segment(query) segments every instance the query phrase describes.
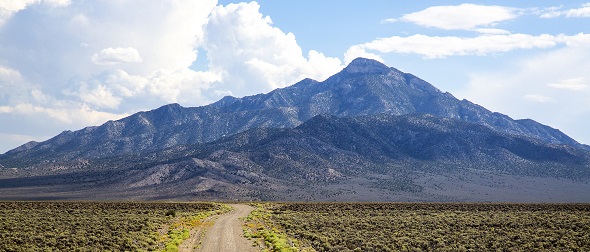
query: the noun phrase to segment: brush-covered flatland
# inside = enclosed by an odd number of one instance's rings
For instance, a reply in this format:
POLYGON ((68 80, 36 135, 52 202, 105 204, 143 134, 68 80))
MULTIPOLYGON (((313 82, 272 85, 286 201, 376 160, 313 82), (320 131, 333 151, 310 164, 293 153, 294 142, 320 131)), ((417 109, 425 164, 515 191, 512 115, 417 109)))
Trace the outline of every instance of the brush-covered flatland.
POLYGON ((144 202, 0 202, 0 251, 177 251, 181 241, 188 238, 189 230, 197 225, 205 218, 213 214, 220 214, 228 209, 223 205, 215 203, 166 203, 144 202))
POLYGON ((281 204, 262 204, 249 216, 246 230, 247 236, 267 245, 272 251, 590 251, 590 204, 524 204, 470 203, 291 203, 281 204))
MULTIPOLYGON (((264 247, 269 251, 590 251, 590 204, 509 204, 487 203, 260 203, 247 219, 244 228, 245 236, 253 240, 254 245, 264 247)), ((0 251, 177 251, 179 243, 188 238, 190 229, 198 228, 208 216, 229 211, 228 206, 218 203, 100 202, 0 202, 0 251)))

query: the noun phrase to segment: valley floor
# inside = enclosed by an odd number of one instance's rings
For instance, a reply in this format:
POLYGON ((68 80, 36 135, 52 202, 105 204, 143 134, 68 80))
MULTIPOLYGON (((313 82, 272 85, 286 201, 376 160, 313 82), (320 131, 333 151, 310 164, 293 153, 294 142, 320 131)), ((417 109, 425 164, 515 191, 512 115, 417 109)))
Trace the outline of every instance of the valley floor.
POLYGON ((559 203, 590 202, 590 182, 585 179, 578 180, 563 178, 522 176, 493 173, 481 170, 463 170, 443 173, 433 173, 419 172, 409 175, 410 187, 400 189, 394 178, 386 175, 368 175, 364 177, 346 178, 325 182, 313 182, 302 184, 292 183, 280 180, 269 180, 263 184, 236 184, 220 180, 196 178, 169 185, 159 184, 142 187, 131 187, 125 182, 114 182, 99 177, 92 180, 83 178, 73 181, 68 180, 69 175, 57 176, 12 178, 0 175, 0 200, 140 200, 215 201, 220 200, 243 201, 285 201, 304 202, 331 201, 352 202, 490 202, 550 202, 559 203))
POLYGON ((110 202, 40 202, 6 201, 0 203, 0 251, 40 251, 44 250, 81 251, 101 250, 212 251, 256 251, 266 249, 272 251, 494 251, 590 251, 590 204, 472 203, 263 203, 230 205, 214 203, 110 202))
POLYGON ((590 251, 590 204, 511 204, 477 203, 286 203, 282 204, 268 203, 259 206, 249 219, 248 226, 251 237, 260 237, 276 251, 293 251, 293 247, 306 251, 477 251, 590 251))

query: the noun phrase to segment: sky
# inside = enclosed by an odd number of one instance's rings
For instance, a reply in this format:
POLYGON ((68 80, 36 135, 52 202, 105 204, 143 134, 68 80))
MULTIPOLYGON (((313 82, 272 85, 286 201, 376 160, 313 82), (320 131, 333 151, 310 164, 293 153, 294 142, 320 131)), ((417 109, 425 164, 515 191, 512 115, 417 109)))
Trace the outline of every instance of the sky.
POLYGON ((248 2, 203 0, 0 0, 0 154, 29 141, 44 141, 66 130, 76 130, 122 118, 140 111, 150 110, 169 103, 178 103, 186 107, 206 105, 228 95, 240 97, 262 93, 293 84, 306 77, 321 81, 338 72, 356 57, 372 58, 426 80, 441 90, 517 119, 529 118, 558 129, 582 143, 590 144, 590 5, 589 1, 404 1, 382 0, 353 1, 265 0, 248 2))

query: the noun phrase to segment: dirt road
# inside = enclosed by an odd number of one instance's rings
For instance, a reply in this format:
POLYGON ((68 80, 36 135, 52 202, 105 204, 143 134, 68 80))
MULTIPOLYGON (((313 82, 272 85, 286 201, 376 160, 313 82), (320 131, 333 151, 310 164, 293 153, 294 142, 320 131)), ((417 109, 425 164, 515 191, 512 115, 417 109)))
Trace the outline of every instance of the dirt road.
POLYGON ((206 231, 205 237, 201 248, 197 251, 206 252, 218 252, 222 251, 227 252, 237 251, 242 252, 250 252, 259 251, 257 248, 252 246, 253 242, 243 237, 243 227, 242 222, 239 218, 247 216, 254 208, 246 205, 231 205, 234 209, 234 210, 226 214, 219 216, 214 222, 213 226, 206 231))

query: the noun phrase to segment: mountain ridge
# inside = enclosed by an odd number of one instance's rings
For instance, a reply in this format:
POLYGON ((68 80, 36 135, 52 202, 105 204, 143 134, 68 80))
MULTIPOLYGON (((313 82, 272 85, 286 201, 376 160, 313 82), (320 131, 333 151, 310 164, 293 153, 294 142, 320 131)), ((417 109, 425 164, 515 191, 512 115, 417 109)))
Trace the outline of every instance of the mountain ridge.
POLYGON ((87 150, 73 150, 63 157, 95 157, 151 151, 172 146, 208 142, 225 135, 231 135, 253 127, 294 127, 319 114, 327 114, 339 116, 351 116, 387 113, 398 115, 413 113, 431 114, 442 117, 455 118, 484 125, 503 132, 531 137, 536 137, 550 143, 558 143, 587 148, 558 130, 531 120, 521 121, 496 112, 492 112, 478 105, 465 100, 459 100, 450 94, 442 92, 430 84, 415 76, 400 71, 373 60, 360 58, 352 61, 346 68, 322 82, 305 79, 291 86, 274 90, 268 93, 239 98, 225 97, 216 102, 206 106, 186 108, 176 104, 165 105, 155 110, 140 112, 117 121, 110 121, 100 126, 88 127, 74 132, 66 131, 51 139, 40 143, 29 143, 7 152, 1 156, 12 155, 23 156, 34 150, 56 149, 68 145, 87 150), (103 152, 94 152, 90 149, 99 147, 103 152), (91 139, 93 134, 103 136, 99 139, 91 139))
MULTIPOLYGON (((381 114, 355 117, 338 117, 330 115, 318 115, 294 128, 254 128, 210 142, 188 146, 176 146, 146 154, 90 160, 85 163, 74 161, 42 165, 34 168, 47 171, 27 179, 22 178, 0 180, 0 191, 9 189, 19 182, 29 187, 56 184, 63 188, 78 185, 82 188, 99 188, 88 192, 93 197, 105 197, 95 193, 104 192, 126 198, 179 197, 175 192, 199 198, 253 200, 304 200, 323 199, 344 200, 362 192, 364 200, 392 200, 401 195, 412 195, 421 200, 483 200, 466 192, 457 197, 443 197, 445 190, 439 191, 437 184, 419 183, 422 178, 452 174, 461 178, 458 183, 479 184, 481 179, 490 184, 485 190, 511 190, 523 178, 553 179, 556 187, 560 181, 586 181, 590 176, 590 152, 564 145, 547 144, 535 139, 501 133, 484 126, 455 119, 437 117, 425 114, 398 115, 381 114), (495 180, 500 176, 517 179, 516 184, 501 182, 495 180), (342 187, 356 189, 347 192, 342 187), (292 195, 295 190, 303 194, 292 195), (386 193, 379 197, 375 192, 386 193), (424 193, 435 188, 434 192, 424 193)), ((545 193, 551 194, 555 187, 545 185, 545 193)), ((586 182, 576 182, 578 187, 587 186, 586 182)), ((590 200, 578 195, 578 200, 590 200)))
POLYGON ((44 142, 31 142, 0 155, 0 194, 20 199, 39 194, 49 197, 70 195, 64 198, 164 199, 194 197, 202 199, 279 200, 434 200, 439 201, 468 200, 485 201, 488 192, 495 192, 491 197, 495 200, 524 200, 528 193, 544 201, 567 190, 573 190, 568 199, 590 201, 586 194, 575 193, 590 190, 590 147, 581 144, 558 130, 529 119, 516 120, 440 90, 424 80, 373 60, 359 58, 337 73, 323 81, 305 79, 293 85, 266 93, 239 98, 227 96, 214 103, 204 106, 187 108, 175 103, 162 106, 153 110, 139 112, 122 119, 73 131, 65 131, 44 142), (520 193, 518 197, 506 197, 513 192, 520 193))

